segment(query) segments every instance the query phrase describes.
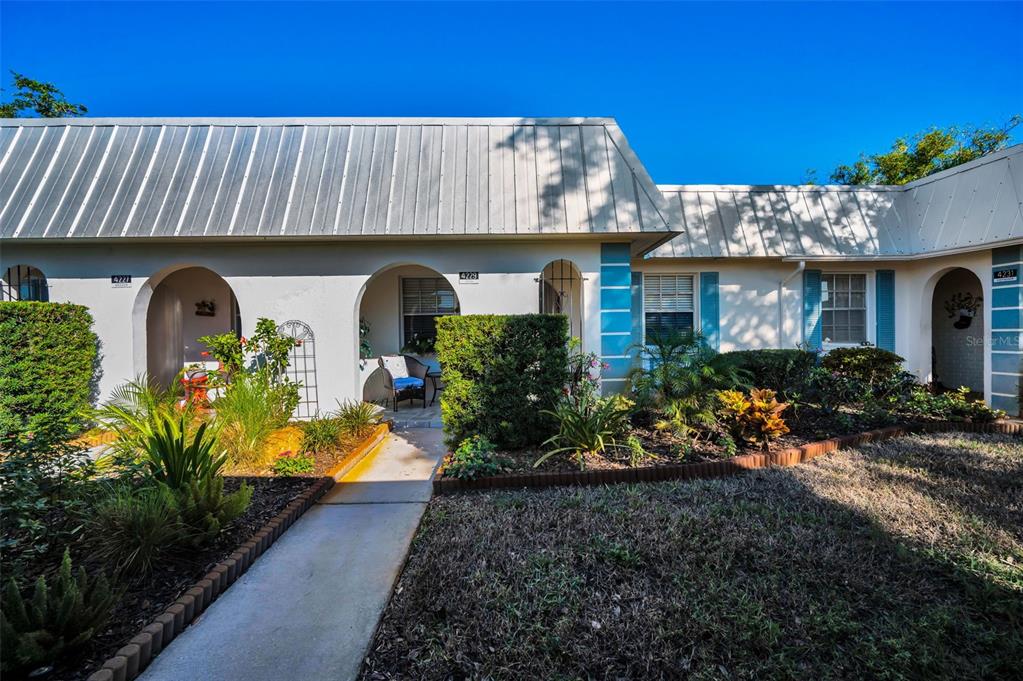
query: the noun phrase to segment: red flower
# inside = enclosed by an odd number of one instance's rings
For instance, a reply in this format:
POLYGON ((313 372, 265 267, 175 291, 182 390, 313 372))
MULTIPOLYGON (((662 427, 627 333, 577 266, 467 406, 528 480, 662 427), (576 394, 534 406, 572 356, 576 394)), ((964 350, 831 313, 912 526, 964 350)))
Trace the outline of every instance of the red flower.
POLYGON ((204 357, 208 357, 210 356, 210 352, 206 351, 204 351, 199 354, 204 357))
POLYGON ((243 335, 241 338, 240 336, 240 343, 243 345, 247 344, 248 341, 247 340, 243 335))

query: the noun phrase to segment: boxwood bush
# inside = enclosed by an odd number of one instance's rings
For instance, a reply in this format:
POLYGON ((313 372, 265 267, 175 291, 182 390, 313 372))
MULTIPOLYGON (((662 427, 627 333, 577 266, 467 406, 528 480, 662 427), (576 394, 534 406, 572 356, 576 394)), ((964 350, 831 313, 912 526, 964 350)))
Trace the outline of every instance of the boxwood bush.
POLYGON ((438 317, 436 350, 442 373, 441 410, 447 442, 454 446, 472 435, 482 435, 500 448, 521 448, 542 443, 555 431, 555 425, 550 416, 541 412, 553 407, 566 383, 568 326, 567 317, 561 315, 528 314, 524 315, 479 315, 438 317))
POLYGON ((817 361, 816 353, 798 349, 762 349, 752 350, 732 351, 724 354, 736 367, 749 372, 749 381, 754 388, 764 388, 769 389, 787 398, 791 391, 798 390, 807 380, 817 361))
POLYGON ((60 303, 5 301, 0 303, 0 443, 27 439, 28 434, 47 437, 39 439, 58 439, 75 434, 82 427, 84 410, 89 407, 94 394, 94 378, 98 349, 98 338, 92 330, 92 317, 86 307, 60 303))

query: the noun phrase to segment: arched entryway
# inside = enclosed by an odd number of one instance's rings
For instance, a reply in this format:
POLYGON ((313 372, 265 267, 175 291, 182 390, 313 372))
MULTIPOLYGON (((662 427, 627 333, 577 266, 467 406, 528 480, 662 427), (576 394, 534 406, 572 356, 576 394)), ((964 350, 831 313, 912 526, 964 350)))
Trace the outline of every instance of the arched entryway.
POLYGON ((933 386, 939 390, 950 390, 965 386, 982 397, 984 390, 984 343, 985 336, 983 306, 983 289, 979 278, 971 271, 964 268, 955 268, 942 275, 935 285, 931 303, 932 362, 931 373, 933 386))
POLYGON ((569 337, 583 338, 583 325, 582 276, 577 266, 569 260, 559 258, 545 266, 539 278, 539 312, 545 314, 564 314, 569 318, 569 337))
POLYGON ((44 274, 40 269, 26 264, 20 264, 6 268, 0 288, 0 300, 21 301, 38 301, 45 302, 49 301, 49 294, 48 283, 44 274))
POLYGON ((451 283, 444 275, 428 267, 412 264, 401 264, 382 268, 368 280, 356 302, 359 324, 359 385, 363 400, 380 403, 391 397, 384 388, 383 379, 378 369, 378 357, 385 355, 405 354, 415 357, 433 369, 438 367, 433 345, 436 337, 436 318, 443 316, 460 314, 459 299, 451 283))
POLYGON ((198 339, 203 336, 233 332, 240 333, 241 325, 240 312, 236 298, 231 288, 224 279, 211 270, 200 267, 186 267, 172 272, 157 283, 152 290, 145 319, 146 331, 146 370, 149 376, 165 386, 170 385, 181 370, 188 365, 211 360, 201 354, 207 349, 198 339))

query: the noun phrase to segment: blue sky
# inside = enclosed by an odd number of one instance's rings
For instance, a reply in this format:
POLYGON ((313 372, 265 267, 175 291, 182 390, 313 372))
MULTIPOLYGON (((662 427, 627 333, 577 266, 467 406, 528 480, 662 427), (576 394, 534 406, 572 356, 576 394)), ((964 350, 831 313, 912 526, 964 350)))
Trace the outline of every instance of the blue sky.
POLYGON ((944 124, 1000 124, 1023 107, 1023 3, 767 4, 610 3, 382 4, 308 3, 0 2, 0 69, 15 70, 56 84, 96 116, 316 116, 615 116, 657 183, 788 183, 803 180, 806 168, 817 168, 822 178, 839 162, 854 160, 860 151, 881 151, 898 135, 944 124))

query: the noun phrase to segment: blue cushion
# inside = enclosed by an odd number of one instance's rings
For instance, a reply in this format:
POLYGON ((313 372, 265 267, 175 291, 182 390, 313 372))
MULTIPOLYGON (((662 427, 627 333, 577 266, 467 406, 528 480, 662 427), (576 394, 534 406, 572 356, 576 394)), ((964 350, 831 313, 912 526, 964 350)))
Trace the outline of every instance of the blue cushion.
POLYGON ((395 378, 393 382, 395 390, 400 390, 412 388, 420 388, 424 386, 424 382, 423 379, 412 377, 403 377, 401 378, 395 378))

